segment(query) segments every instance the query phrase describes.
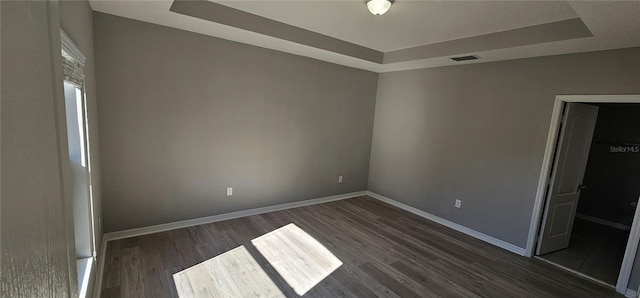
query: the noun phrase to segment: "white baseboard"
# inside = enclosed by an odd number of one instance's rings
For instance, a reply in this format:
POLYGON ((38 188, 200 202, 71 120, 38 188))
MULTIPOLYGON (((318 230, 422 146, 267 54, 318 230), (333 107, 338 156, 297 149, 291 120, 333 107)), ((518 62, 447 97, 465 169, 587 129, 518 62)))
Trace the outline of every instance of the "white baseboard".
POLYGON ((525 249, 499 239, 492 237, 469 228, 439 217, 389 198, 367 190, 367 195, 374 198, 425 218, 440 224, 473 237, 491 244, 522 256, 525 256, 525 249))
POLYGON ((166 231, 198 225, 205 224, 232 219, 254 215, 300 207, 346 199, 354 197, 366 195, 367 191, 354 192, 331 196, 295 202, 264 207, 199 218, 169 223, 121 231, 106 233, 103 236, 100 251, 98 258, 97 280, 94 287, 93 297, 100 297, 105 263, 106 246, 108 241, 121 239, 166 231))
POLYGON ((634 290, 630 289, 627 289, 625 293, 625 296, 629 298, 637 298, 638 296, 638 292, 634 290))
POLYGON ((607 226, 626 231, 630 231, 631 230, 631 226, 626 225, 595 217, 583 214, 578 213, 577 212, 576 217, 581 219, 599 224, 607 226))
POLYGON ((320 198, 252 209, 217 215, 163 224, 108 233, 104 234, 98 258, 97 278, 94 291, 94 297, 100 297, 105 263, 105 258, 107 242, 109 241, 144 235, 215 222, 271 212, 340 200, 365 195, 369 196, 425 218, 476 238, 519 255, 525 255, 525 249, 479 232, 431 214, 370 191, 355 192, 320 198))
POLYGON ((120 231, 112 232, 104 234, 103 238, 107 241, 115 240, 144 235, 177 229, 227 220, 254 215, 294 208, 299 207, 323 203, 355 197, 359 196, 366 195, 366 191, 360 191, 343 194, 319 198, 289 203, 270 206, 240 211, 217 215, 198 218, 151 226, 120 231))

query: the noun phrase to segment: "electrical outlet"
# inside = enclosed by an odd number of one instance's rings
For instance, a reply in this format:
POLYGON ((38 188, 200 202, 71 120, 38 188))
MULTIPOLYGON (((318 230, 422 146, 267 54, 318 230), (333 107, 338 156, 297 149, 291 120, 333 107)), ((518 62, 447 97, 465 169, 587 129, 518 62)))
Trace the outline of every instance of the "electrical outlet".
POLYGON ((461 200, 457 199, 455 201, 455 208, 461 208, 461 200))
POLYGON ((343 176, 339 176, 338 178, 338 182, 341 183, 343 182, 343 176))
POLYGON ((227 196, 232 196, 233 194, 233 189, 232 187, 228 187, 227 190, 227 196))

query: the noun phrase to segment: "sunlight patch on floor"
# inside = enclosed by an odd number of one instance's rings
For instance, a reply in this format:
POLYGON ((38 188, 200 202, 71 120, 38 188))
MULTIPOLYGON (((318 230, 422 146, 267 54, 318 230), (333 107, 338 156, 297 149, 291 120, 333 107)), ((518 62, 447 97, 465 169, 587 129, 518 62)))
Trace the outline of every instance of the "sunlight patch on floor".
POLYGON ((343 264, 343 263, 318 241, 294 224, 292 223, 261 236, 252 240, 252 243, 271 265, 294 290, 297 294, 302 296, 343 264))
POLYGON ((213 258, 184 270, 173 275, 179 297, 284 297, 283 294, 243 245, 213 258))

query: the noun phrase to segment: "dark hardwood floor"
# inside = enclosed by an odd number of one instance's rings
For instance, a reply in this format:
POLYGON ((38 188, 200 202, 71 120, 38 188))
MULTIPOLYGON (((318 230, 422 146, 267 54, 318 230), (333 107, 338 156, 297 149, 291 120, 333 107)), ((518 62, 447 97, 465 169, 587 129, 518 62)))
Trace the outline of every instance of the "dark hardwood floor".
POLYGON ((579 277, 538 260, 519 256, 369 197, 360 197, 345 200, 275 212, 120 240, 108 242, 102 288, 102 297, 177 297, 173 274, 243 245, 286 297, 298 297, 294 291, 252 244, 251 240, 288 224, 293 223, 320 242, 344 264, 303 296, 308 297, 580 297, 624 297, 613 290, 579 277))

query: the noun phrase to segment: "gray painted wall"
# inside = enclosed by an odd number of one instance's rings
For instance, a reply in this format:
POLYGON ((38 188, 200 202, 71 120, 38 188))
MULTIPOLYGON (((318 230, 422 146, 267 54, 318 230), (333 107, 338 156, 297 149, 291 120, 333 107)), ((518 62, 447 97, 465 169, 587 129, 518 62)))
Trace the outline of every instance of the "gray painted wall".
MULTIPOLYGON (((89 132, 89 151, 91 159, 91 181, 93 190, 94 214, 96 217, 96 242, 97 246, 96 250, 99 255, 100 251, 100 245, 103 233, 102 231, 101 184, 100 171, 101 173, 100 161, 98 125, 98 105, 96 87, 95 58, 94 53, 93 22, 93 12, 87 0, 79 1, 59 1, 59 7, 60 25, 63 29, 74 42, 86 57, 85 65, 83 69, 85 77, 85 95, 87 108, 89 132)), ((92 293, 93 286, 95 282, 96 267, 95 266, 89 281, 88 293, 92 293)))
POLYGON ((62 70, 60 54, 58 2, 28 1, 1 1, 1 97, 1 151, 0 182, 1 186, 0 249, 2 256, 0 261, 2 297, 72 297, 78 295, 71 211, 67 193, 68 189, 62 177, 68 177, 68 168, 62 158, 67 156, 66 139, 66 128, 64 121, 64 98, 62 92, 62 70))
POLYGON ((109 232, 345 193, 366 190, 376 90, 377 74, 284 53, 99 13, 94 18, 100 125, 100 145, 102 161, 104 229, 109 232), (226 197, 226 187, 234 187, 234 196, 226 197), (344 175, 344 182, 339 184, 337 178, 344 175))
MULTIPOLYGON (((369 180, 369 190, 521 247, 525 247, 555 96, 559 94, 613 94, 640 93, 640 48, 544 57, 491 63, 387 73, 379 76, 369 180), (454 209, 454 199, 462 199, 462 209, 454 209)), ((631 286, 637 288, 640 268, 636 259, 631 286)))
POLYGON ((640 143, 640 104, 605 104, 600 106, 599 113, 584 180, 584 184, 588 187, 581 191, 578 209, 578 213, 630 226, 633 220, 635 209, 633 203, 637 203, 640 195, 640 152, 611 152, 611 147, 627 146, 599 143, 600 141, 615 142, 640 143))

